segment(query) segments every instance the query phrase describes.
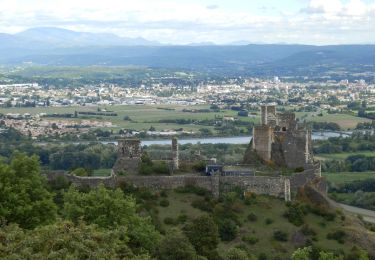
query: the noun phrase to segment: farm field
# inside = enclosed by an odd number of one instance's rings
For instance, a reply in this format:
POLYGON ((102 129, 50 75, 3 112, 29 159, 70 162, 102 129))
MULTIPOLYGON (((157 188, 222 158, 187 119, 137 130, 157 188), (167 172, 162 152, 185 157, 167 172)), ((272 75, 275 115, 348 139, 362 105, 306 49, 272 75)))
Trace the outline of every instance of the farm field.
POLYGON ((344 114, 329 114, 325 112, 324 111, 323 116, 319 116, 315 115, 318 113, 301 112, 297 112, 297 117, 305 119, 306 121, 319 122, 330 122, 337 123, 343 131, 344 130, 349 130, 354 129, 357 125, 358 123, 365 122, 371 122, 371 120, 369 119, 357 117, 352 115, 344 114))
POLYGON ((359 152, 343 153, 324 154, 317 154, 315 157, 320 160, 332 159, 333 160, 343 160, 347 158, 348 156, 357 155, 363 155, 368 156, 370 157, 375 156, 375 151, 357 151, 359 152))
MULTIPOLYGON (((216 133, 213 126, 200 125, 194 124, 160 123, 159 120, 173 120, 177 119, 192 120, 213 120, 217 117, 237 117, 237 111, 226 109, 219 112, 185 112, 182 110, 191 110, 208 109, 210 105, 196 105, 192 106, 174 105, 113 105, 111 106, 76 106, 54 107, 18 108, 0 108, 0 113, 4 114, 11 113, 18 113, 23 114, 28 113, 33 115, 41 113, 52 114, 59 114, 79 112, 98 112, 98 108, 101 110, 111 111, 118 114, 117 116, 85 115, 81 115, 77 118, 72 118, 68 120, 74 120, 79 122, 84 119, 90 119, 99 121, 112 122, 115 126, 111 129, 115 130, 124 129, 133 129, 138 131, 147 130, 152 126, 158 131, 167 130, 184 129, 182 130, 196 132, 203 127, 216 133), (124 120, 125 117, 131 120, 124 120)), ((369 122, 370 120, 346 114, 329 114, 325 113, 322 117, 317 116, 316 113, 308 112, 296 112, 296 116, 302 120, 321 122, 333 122, 338 124, 343 130, 354 129, 359 122, 369 122)), ((258 123, 260 120, 258 111, 258 115, 251 117, 238 117, 241 121, 258 123)), ((56 117, 55 119, 67 120, 66 118, 62 118, 56 117)), ((245 130, 245 127, 239 127, 241 128, 245 130)))
POLYGON ((322 174, 328 181, 333 183, 337 185, 352 182, 357 180, 374 179, 375 179, 375 172, 352 172, 332 173, 325 173, 323 172, 322 174))
MULTIPOLYGON (((208 120, 213 120, 217 116, 221 117, 226 116, 232 117, 237 116, 237 111, 227 110, 223 110, 219 112, 183 112, 184 109, 194 110, 201 109, 209 109, 208 105, 187 106, 169 105, 120 105, 116 106, 99 106, 100 109, 114 112, 118 114, 117 116, 96 116, 84 117, 80 114, 79 118, 69 119, 70 120, 74 120, 89 119, 101 121, 109 121, 116 125, 115 129, 120 128, 127 128, 137 130, 147 130, 152 126, 157 130, 163 130, 168 129, 170 130, 182 128, 186 131, 197 131, 202 128, 206 128, 213 130, 213 126, 206 126, 191 124, 162 123, 158 123, 159 120, 168 119, 175 119, 208 120), (131 121, 125 121, 124 116, 130 117, 131 121)), ((98 106, 80 106, 78 107, 53 107, 43 108, 39 107, 35 108, 1 108, 0 113, 6 114, 9 113, 28 113, 32 114, 45 113, 51 114, 56 113, 60 114, 67 113, 74 113, 75 111, 86 112, 98 112, 98 106)), ((258 122, 259 118, 249 117, 241 117, 241 121, 252 122, 258 122)))

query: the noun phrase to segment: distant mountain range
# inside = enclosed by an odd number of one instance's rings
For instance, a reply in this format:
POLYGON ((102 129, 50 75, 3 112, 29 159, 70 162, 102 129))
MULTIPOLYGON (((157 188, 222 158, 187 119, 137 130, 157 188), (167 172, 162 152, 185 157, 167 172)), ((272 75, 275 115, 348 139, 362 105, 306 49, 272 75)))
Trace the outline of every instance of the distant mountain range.
POLYGON ((14 35, 6 34, 0 34, 0 64, 7 65, 33 64, 55 66, 88 66, 92 65, 107 66, 125 66, 130 65, 165 68, 199 70, 207 72, 242 74, 255 71, 257 75, 286 75, 299 74, 304 75, 314 72, 318 73, 331 70, 348 70, 357 72, 370 71, 375 71, 375 45, 353 45, 321 46, 277 44, 253 44, 243 45, 247 42, 237 42, 227 46, 215 45, 209 42, 179 46, 162 45, 157 42, 148 41, 142 38, 125 38, 110 34, 102 34, 79 32, 56 28, 34 28, 14 35))

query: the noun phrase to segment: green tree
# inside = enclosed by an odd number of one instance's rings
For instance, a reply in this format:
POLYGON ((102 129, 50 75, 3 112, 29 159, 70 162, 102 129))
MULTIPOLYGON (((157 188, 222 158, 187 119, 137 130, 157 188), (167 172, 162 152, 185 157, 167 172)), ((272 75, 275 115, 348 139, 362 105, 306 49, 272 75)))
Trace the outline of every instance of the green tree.
POLYGON ((159 247, 158 254, 158 259, 163 260, 173 260, 177 259, 182 260, 192 260, 197 259, 197 255, 195 249, 187 238, 181 233, 177 231, 173 230, 165 236, 161 243, 159 247))
POLYGON ((342 260, 345 259, 341 256, 336 256, 332 253, 328 253, 323 251, 321 252, 320 252, 319 256, 319 260, 342 260))
POLYGON ((245 251, 238 248, 230 248, 225 256, 225 259, 228 260, 245 260, 254 259, 249 257, 245 251))
MULTIPOLYGON (((135 259, 136 256, 128 246, 129 239, 126 235, 126 228, 120 227, 115 230, 100 229, 94 225, 87 225, 81 221, 77 226, 71 222, 59 222, 55 224, 39 227, 33 230, 24 230, 15 225, 4 226, 0 228, 0 258, 3 259, 135 259)), ((140 259, 151 259, 146 255, 142 255, 140 259)))
POLYGON ((0 161, 0 218, 2 218, 8 223, 18 223, 21 227, 31 229, 37 226, 51 223, 56 219, 57 208, 53 201, 53 195, 45 188, 45 179, 41 176, 38 158, 36 156, 28 157, 22 154, 15 154, 10 164, 5 164, 0 161))
POLYGON ((310 247, 306 247, 304 248, 299 248, 295 251, 293 253, 291 259, 294 260, 309 260, 309 256, 312 250, 312 248, 310 247))
POLYGON ((90 190, 88 193, 79 192, 72 186, 64 196, 64 205, 63 214, 67 219, 77 223, 82 220, 90 224, 96 224, 100 227, 111 229, 115 229, 122 226, 127 228, 129 237, 130 238, 129 245, 134 249, 144 249, 150 252, 154 250, 158 243, 159 239, 159 234, 151 223, 150 218, 146 218, 140 217, 137 213, 137 208, 135 198, 128 196, 124 196, 123 192, 119 189, 115 190, 109 190, 101 186, 99 188, 90 190))
POLYGON ((189 223, 185 227, 185 233, 197 251, 201 255, 205 255, 209 254, 209 252, 214 250, 217 246, 219 241, 219 235, 218 228, 213 219, 209 215, 205 215, 195 219, 189 223))

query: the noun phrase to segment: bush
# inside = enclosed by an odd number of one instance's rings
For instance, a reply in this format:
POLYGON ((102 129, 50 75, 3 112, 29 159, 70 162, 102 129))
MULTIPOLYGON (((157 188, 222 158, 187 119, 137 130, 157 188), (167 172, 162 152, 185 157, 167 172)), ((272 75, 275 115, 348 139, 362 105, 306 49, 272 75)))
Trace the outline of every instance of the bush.
POLYGON ((191 202, 192 207, 197 208, 203 211, 212 212, 214 207, 214 205, 209 201, 202 199, 198 199, 200 198, 193 200, 192 204, 191 202))
POLYGON ((248 220, 252 222, 253 222, 257 221, 257 217, 254 213, 250 213, 247 217, 248 220))
POLYGON ((162 190, 160 193, 160 196, 166 198, 168 197, 167 191, 166 190, 162 190))
POLYGON ((275 230, 277 231, 274 231, 273 236, 274 239, 278 241, 284 242, 288 241, 288 234, 285 232, 279 230, 275 230))
POLYGON ((259 240, 258 238, 253 236, 247 235, 248 236, 243 236, 242 239, 242 241, 250 245, 252 245, 256 244, 259 240))
POLYGON ((195 171, 200 172, 201 172, 205 171, 206 167, 206 163, 203 161, 199 161, 195 163, 194 163, 192 167, 195 171))
POLYGON ((345 239, 346 233, 344 231, 340 230, 333 232, 327 234, 327 239, 331 240, 335 240, 340 243, 342 244, 345 243, 345 239))
POLYGON ((274 221, 272 219, 268 218, 265 219, 265 224, 268 225, 272 224, 274 221))
POLYGON ((162 199, 159 204, 160 204, 160 206, 164 207, 168 207, 169 205, 169 201, 166 199, 162 199))
POLYGON ((225 259, 228 260, 247 260, 249 259, 247 254, 246 251, 243 250, 238 248, 232 248, 228 250, 225 259))
POLYGON ((244 202, 246 205, 250 205, 255 204, 257 199, 256 194, 252 193, 248 194, 245 194, 244 201, 244 202))
POLYGON ((301 226, 304 222, 304 218, 303 220, 304 214, 299 204, 290 204, 288 208, 284 215, 288 220, 288 221, 296 226, 301 226))
POLYGON ((302 234, 304 234, 306 236, 316 236, 316 233, 313 229, 309 227, 310 226, 306 224, 302 226, 301 230, 302 234))
POLYGON ((194 248, 190 242, 182 233, 175 231, 171 232, 173 233, 168 233, 161 242, 158 249, 157 255, 158 259, 169 260, 173 260, 177 259, 182 260, 199 259, 194 248))
POLYGON ((178 193, 191 193, 195 194, 199 196, 211 196, 211 193, 207 190, 203 188, 197 187, 192 185, 188 185, 184 187, 179 187, 174 190, 178 193))
POLYGON ((261 253, 260 255, 259 253, 258 260, 267 260, 268 259, 266 254, 265 253, 261 253))
POLYGON ((222 241, 231 241, 236 238, 238 231, 238 227, 234 221, 227 219, 225 219, 225 220, 219 223, 219 234, 222 241))
POLYGON ((177 223, 178 222, 174 219, 170 217, 166 217, 164 220, 164 223, 167 225, 176 225, 177 223))
POLYGON ((185 223, 187 221, 188 217, 186 214, 180 214, 177 219, 178 222, 181 223, 185 223))

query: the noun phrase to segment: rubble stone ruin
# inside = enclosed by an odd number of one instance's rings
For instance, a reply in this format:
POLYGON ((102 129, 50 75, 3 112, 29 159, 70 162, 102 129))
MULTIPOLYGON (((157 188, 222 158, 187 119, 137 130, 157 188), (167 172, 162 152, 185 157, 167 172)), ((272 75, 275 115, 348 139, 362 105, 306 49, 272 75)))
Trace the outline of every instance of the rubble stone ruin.
POLYGON ((139 139, 124 139, 118 141, 118 153, 117 160, 113 168, 115 173, 136 174, 138 173, 141 161, 142 151, 141 143, 139 139))
POLYGON ((253 137, 249 147, 244 157, 244 163, 253 164, 256 157, 264 162, 274 163, 278 166, 291 168, 295 169, 298 168, 309 169, 314 163, 312 152, 311 139, 311 131, 304 125, 298 124, 294 113, 289 112, 281 113, 277 113, 275 105, 263 105, 261 108, 261 124, 253 127, 253 137))

